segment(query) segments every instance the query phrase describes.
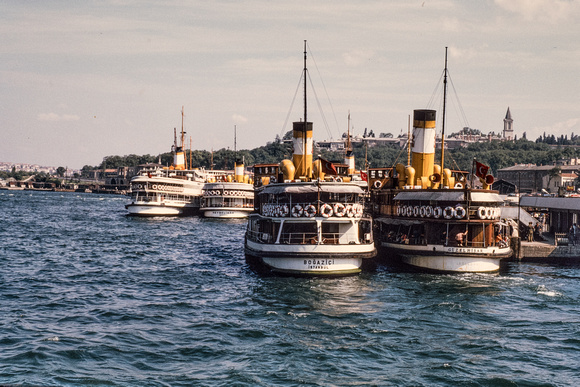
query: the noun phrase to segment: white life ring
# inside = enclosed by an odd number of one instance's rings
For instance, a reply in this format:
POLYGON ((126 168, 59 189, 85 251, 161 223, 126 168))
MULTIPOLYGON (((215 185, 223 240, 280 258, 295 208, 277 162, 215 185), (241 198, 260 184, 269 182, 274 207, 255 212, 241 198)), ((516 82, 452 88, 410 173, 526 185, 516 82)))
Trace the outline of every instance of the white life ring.
POLYGON ((488 207, 486 207, 486 218, 489 219, 493 219, 492 214, 492 208, 488 207))
POLYGON ((457 182, 454 187, 456 189, 463 189, 464 187, 463 183, 459 182, 457 182))
POLYGON ((289 206, 286 204, 280 206, 280 216, 283 217, 287 217, 289 213, 289 206))
POLYGON ((142 185, 140 184, 138 184, 137 187, 138 189, 142 189, 142 185))
POLYGON ((269 178, 270 183, 276 183, 277 181, 276 177, 274 176, 270 176, 270 180, 269 178))
POLYGON ((357 217, 362 217, 364 209, 363 205, 359 203, 354 205, 356 208, 355 213, 357 217))
POLYGON ((413 215, 414 217, 418 217, 419 216, 420 208, 419 206, 414 206, 413 209, 413 215))
POLYGON ((432 217, 433 215, 433 208, 430 206, 425 206, 426 210, 425 211, 425 216, 428 217, 432 217))
POLYGON ((346 209, 344 205, 341 203, 335 203, 333 206, 333 211, 335 216, 339 217, 343 217, 346 213, 346 209))
POLYGON ((477 214, 478 212, 478 217, 481 219, 485 219, 487 218, 486 211, 485 207, 478 207, 477 214))
POLYGON ((297 204, 293 206, 292 211, 292 217, 300 217, 304 214, 304 210, 301 205, 297 204))
POLYGON ((327 218, 333 215, 333 210, 331 206, 329 204, 325 203, 321 206, 320 211, 322 216, 326 218, 327 218))
POLYGON ((426 217, 426 208, 428 207, 424 206, 421 206, 419 210, 419 213, 420 217, 426 217))
POLYGON ((317 211, 316 207, 314 205, 310 204, 304 208, 304 213, 306 217, 313 217, 316 215, 317 211))
POLYGON ((352 204, 348 204, 347 206, 346 204, 346 215, 349 219, 350 218, 354 217, 355 213, 354 209, 352 204))
POLYGON ((407 209, 406 214, 408 217, 411 217, 413 213, 413 208, 412 206, 408 206, 405 208, 407 209))
POLYGON ((397 206, 396 209, 396 215, 399 216, 400 216, 401 211, 401 207, 399 206, 397 206))
POLYGON ((441 208, 442 207, 435 207, 433 210, 433 217, 437 219, 441 217, 443 212, 441 208))
POLYGON ((156 190, 157 189, 157 185, 155 184, 153 184, 152 187, 152 189, 156 190))
POLYGON ((445 219, 450 219, 454 217, 455 215, 455 211, 453 207, 449 206, 443 210, 443 215, 445 219))
POLYGON ((381 188, 382 185, 380 180, 377 180, 373 183, 373 187, 377 189, 381 188))
POLYGON ((338 182, 342 182, 343 181, 342 176, 341 178, 340 176, 336 178, 337 183, 338 182))
POLYGON ((455 211, 455 215, 454 215, 456 219, 460 219, 464 218, 466 214, 466 210, 461 206, 457 206, 454 210, 455 211))

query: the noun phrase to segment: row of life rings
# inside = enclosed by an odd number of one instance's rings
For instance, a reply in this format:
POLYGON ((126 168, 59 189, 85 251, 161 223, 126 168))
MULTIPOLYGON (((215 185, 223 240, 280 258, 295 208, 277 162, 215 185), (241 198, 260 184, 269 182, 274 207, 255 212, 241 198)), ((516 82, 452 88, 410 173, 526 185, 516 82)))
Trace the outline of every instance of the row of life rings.
MULTIPOLYGON (((178 188, 174 186, 170 185, 162 184, 150 184, 149 188, 153 190, 164 191, 176 191, 178 188)), ((138 190, 147 189, 148 185, 146 183, 144 184, 132 184, 131 188, 133 189, 131 190, 138 190)))
POLYGON ((277 217, 284 217, 288 216, 289 212, 289 206, 285 204, 282 205, 266 204, 262 207, 262 214, 266 216, 277 217))
POLYGON ((217 190, 207 190, 209 191, 204 191, 204 196, 243 196, 245 192, 232 190, 233 191, 222 191, 224 192, 217 190))
POLYGON ((500 217, 501 215, 501 209, 497 207, 483 207, 483 206, 478 208, 477 213, 479 218, 482 219, 495 219, 500 217))
MULTIPOLYGON (((287 204, 281 204, 277 205, 273 204, 266 204, 262 206, 262 213, 264 216, 283 217, 290 215, 293 217, 313 217, 317 215, 318 211, 316 207, 312 204, 307 204, 303 206, 299 204, 294 205, 291 210, 287 204)), ((357 203, 345 205, 341 203, 334 203, 333 205, 325 203, 320 206, 320 216, 327 218, 332 216, 341 217, 361 217, 363 214, 363 205, 357 203)))
MULTIPOLYGON (((440 207, 422 206, 408 206, 404 205, 402 206, 398 206, 396 211, 398 216, 415 217, 427 217, 451 219, 453 218, 458 219, 463 219, 466 215, 466 211, 464 207, 458 205, 454 207, 448 206, 444 208, 440 207)), ((486 207, 480 206, 477 211, 478 217, 481 219, 498 219, 501 215, 501 209, 497 207, 486 207)))
POLYGON ((444 208, 440 207, 424 206, 410 206, 404 205, 397 207, 396 212, 398 216, 413 217, 425 217, 429 218, 432 217, 437 219, 442 217, 446 219, 462 219, 466 216, 467 212, 464 207, 458 205, 454 207, 448 206, 444 208))

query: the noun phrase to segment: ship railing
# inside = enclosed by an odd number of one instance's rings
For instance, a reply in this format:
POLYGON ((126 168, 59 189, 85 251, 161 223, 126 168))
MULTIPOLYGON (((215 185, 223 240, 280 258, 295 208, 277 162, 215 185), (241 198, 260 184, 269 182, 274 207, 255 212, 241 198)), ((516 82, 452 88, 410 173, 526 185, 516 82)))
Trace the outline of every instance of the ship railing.
POLYGON ((322 244, 353 244, 362 243, 362 241, 360 241, 353 237, 349 235, 345 235, 338 233, 322 233, 322 244))
MULTIPOLYGON (((319 242, 317 233, 282 233, 280 237, 280 244, 318 244, 319 242)), ((356 244, 360 242, 355 239, 338 233, 322 233, 321 236, 320 244, 327 244, 325 245, 334 244, 356 244)))
POLYGON ((273 236, 270 234, 253 230, 247 230, 247 235, 248 239, 249 239, 256 242, 265 243, 273 243, 273 236))
POLYGON ((318 239, 317 233, 282 233, 280 236, 280 244, 316 244, 318 239))

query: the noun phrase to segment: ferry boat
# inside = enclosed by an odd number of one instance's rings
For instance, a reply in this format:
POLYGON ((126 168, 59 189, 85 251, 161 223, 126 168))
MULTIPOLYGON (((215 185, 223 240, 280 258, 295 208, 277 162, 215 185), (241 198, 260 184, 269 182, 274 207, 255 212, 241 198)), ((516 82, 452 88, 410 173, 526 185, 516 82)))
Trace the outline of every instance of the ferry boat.
POLYGON ((304 121, 293 122, 293 160, 282 160, 278 167, 262 166, 264 170, 278 174, 259 178, 255 173, 256 186, 255 212, 249 216, 245 238, 245 254, 249 263, 279 273, 314 276, 325 275, 346 275, 360 272, 364 262, 376 255, 373 237, 372 219, 365 211, 365 191, 347 178, 337 179, 327 175, 329 163, 320 159, 313 162, 312 122, 308 122, 306 102, 307 55, 305 41, 304 60, 304 121))
MULTIPOLYGON (((397 256, 406 264, 422 269, 440 272, 493 272, 499 270, 501 260, 512 255, 506 224, 501 221, 501 206, 503 201, 498 192, 490 189, 493 179, 487 172, 487 166, 474 161, 475 173, 481 183, 482 189, 475 188, 473 172, 469 183, 467 172, 453 171, 444 167, 444 142, 442 148, 441 164, 435 164, 436 114, 435 110, 414 110, 413 131, 408 165, 398 164, 395 169, 369 171, 372 200, 374 205, 377 242, 381 250, 390 256, 397 256)), ((445 86, 448 66, 445 66, 445 86)), ((444 123, 441 136, 444 141, 444 123)))
POLYGON ((204 217, 213 218, 247 218, 250 213, 254 210, 254 189, 253 182, 248 175, 244 174, 244 164, 242 160, 237 160, 235 164, 234 174, 222 175, 218 175, 209 179, 209 182, 204 185, 200 211, 201 211, 204 217))
POLYGON ((200 169, 187 169, 184 149, 183 110, 182 117, 181 141, 178 146, 177 136, 174 130, 174 144, 171 149, 174 157, 172 166, 168 168, 156 165, 143 168, 131 181, 129 194, 131 202, 125 205, 129 215, 142 216, 171 216, 195 214, 199 211, 204 185, 208 177, 208 172, 200 169))
POLYGON ((125 205, 129 215, 142 216, 167 216, 190 215, 197 213, 200 207, 205 181, 205 177, 201 170, 183 170, 152 167, 141 170, 139 174, 131 179, 130 203, 125 205))

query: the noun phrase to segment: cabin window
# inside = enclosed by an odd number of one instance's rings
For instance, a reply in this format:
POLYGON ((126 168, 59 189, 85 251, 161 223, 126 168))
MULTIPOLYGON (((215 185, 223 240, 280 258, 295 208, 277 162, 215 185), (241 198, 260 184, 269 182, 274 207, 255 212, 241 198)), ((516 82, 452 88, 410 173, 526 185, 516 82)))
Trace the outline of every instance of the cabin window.
POLYGON ((280 243, 293 244, 299 244, 316 243, 317 239, 317 228, 316 223, 312 222, 284 222, 283 229, 280 238, 280 243))

